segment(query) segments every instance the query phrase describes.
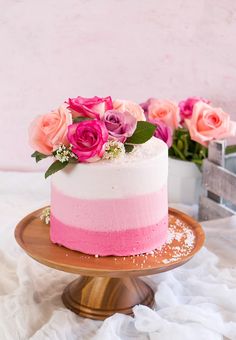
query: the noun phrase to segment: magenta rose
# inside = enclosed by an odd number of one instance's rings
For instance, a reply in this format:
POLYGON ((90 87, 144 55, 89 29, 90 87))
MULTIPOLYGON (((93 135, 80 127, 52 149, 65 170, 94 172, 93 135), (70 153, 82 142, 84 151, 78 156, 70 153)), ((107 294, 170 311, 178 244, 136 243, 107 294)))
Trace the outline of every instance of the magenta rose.
POLYGON ((104 122, 95 119, 93 120, 88 120, 78 123, 73 124, 69 126, 67 136, 69 141, 72 145, 72 152, 76 154, 78 158, 79 162, 93 162, 98 160, 103 157, 104 151, 104 145, 108 139, 108 132, 105 126, 104 122))
POLYGON ((162 121, 157 119, 152 119, 154 120, 149 120, 152 124, 156 125, 156 130, 154 134, 155 137, 164 141, 167 145, 169 149, 172 145, 173 140, 172 137, 172 133, 173 135, 172 129, 163 122, 162 121))
POLYGON ((95 97, 97 96, 90 98, 86 98, 78 96, 79 97, 73 98, 69 98, 68 100, 68 104, 69 104, 68 108, 71 109, 72 115, 73 117, 82 116, 93 118, 97 118, 98 119, 102 117, 106 111, 112 109, 113 107, 112 101, 110 96, 103 98, 95 97))
POLYGON ((178 105, 179 105, 180 111, 181 123, 183 123, 185 119, 187 119, 191 118, 193 112, 193 108, 196 103, 200 101, 201 101, 208 104, 210 103, 210 101, 204 98, 198 97, 190 97, 185 100, 181 101, 180 101, 178 105))
POLYGON ((103 118, 103 120, 108 131, 109 135, 111 138, 119 141, 124 143, 127 137, 128 137, 132 136, 135 130, 137 125, 137 121, 134 116, 127 111, 123 112, 122 112, 115 110, 108 110, 105 114, 103 118))

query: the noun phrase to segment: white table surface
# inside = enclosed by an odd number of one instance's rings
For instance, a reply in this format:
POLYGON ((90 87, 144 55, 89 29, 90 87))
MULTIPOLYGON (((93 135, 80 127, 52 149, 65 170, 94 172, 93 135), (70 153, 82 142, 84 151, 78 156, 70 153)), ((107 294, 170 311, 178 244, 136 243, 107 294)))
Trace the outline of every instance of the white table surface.
MULTIPOLYGON (((48 204, 49 200, 49 181, 45 181, 42 173, 26 173, 0 172, 0 340, 70 340, 87 339, 116 340, 120 339, 195 340, 205 340, 236 339, 236 217, 203 223, 207 238, 205 246, 190 262, 175 270, 145 278, 156 292, 155 296, 157 305, 156 310, 152 310, 144 306, 135 306, 134 311, 134 318, 118 314, 109 318, 104 322, 80 318, 65 308, 61 300, 61 293, 65 285, 77 276, 49 268, 38 263, 26 255, 16 243, 13 232, 16 224, 20 219, 33 210, 48 204)), ((182 206, 180 208, 190 213, 194 212, 192 207, 182 206)))

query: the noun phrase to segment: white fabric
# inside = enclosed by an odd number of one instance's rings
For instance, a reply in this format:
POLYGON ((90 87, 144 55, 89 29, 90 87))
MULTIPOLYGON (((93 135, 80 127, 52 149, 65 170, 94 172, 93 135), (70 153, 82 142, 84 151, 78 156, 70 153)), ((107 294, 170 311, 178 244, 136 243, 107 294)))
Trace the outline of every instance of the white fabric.
POLYGON ((49 182, 44 180, 42 173, 8 173, 0 172, 0 310, 0 340, 7 340, 68 340, 88 339, 105 340, 131 339, 184 340, 205 340, 236 339, 236 217, 204 223, 207 238, 206 245, 190 262, 175 270, 146 278, 149 283, 155 290, 156 306, 155 311, 141 305, 134 308, 135 318, 117 314, 103 322, 80 318, 65 308, 62 303, 60 297, 64 286, 77 276, 51 269, 36 262, 25 254, 15 242, 13 233, 15 225, 20 219, 33 210, 45 205, 49 202, 49 182))

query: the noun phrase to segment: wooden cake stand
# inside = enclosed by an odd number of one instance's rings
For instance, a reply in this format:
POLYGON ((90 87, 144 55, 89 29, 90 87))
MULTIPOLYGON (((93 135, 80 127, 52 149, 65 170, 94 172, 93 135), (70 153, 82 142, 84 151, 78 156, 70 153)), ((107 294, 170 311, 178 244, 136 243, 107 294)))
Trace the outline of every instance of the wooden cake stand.
POLYGON ((148 254, 144 254, 133 256, 117 257, 113 256, 103 257, 97 257, 74 251, 65 248, 51 243, 49 236, 49 226, 43 223, 39 218, 43 208, 26 216, 17 226, 15 230, 15 237, 18 243, 26 252, 30 256, 37 261, 45 265, 63 271, 82 275, 80 277, 69 284, 65 289, 62 295, 62 299, 66 307, 81 316, 93 319, 103 320, 108 317, 117 312, 132 315, 132 308, 139 303, 151 307, 154 302, 154 292, 147 284, 138 277, 150 275, 170 270, 182 265, 192 258, 201 249, 205 238, 204 233, 200 225, 190 217, 174 209, 169 209, 169 223, 168 238, 167 242, 160 250, 156 250, 148 254))

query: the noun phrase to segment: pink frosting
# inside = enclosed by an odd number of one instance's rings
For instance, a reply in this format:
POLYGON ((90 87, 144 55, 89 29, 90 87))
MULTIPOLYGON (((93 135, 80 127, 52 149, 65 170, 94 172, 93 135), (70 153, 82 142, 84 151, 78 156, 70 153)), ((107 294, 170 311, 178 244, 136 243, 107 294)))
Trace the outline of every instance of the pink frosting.
POLYGON ((168 214, 156 224, 145 227, 126 230, 112 231, 114 232, 106 231, 95 231, 78 228, 65 224, 60 221, 53 215, 51 215, 51 222, 50 235, 52 242, 62 245, 70 249, 80 251, 88 254, 105 256, 112 255, 122 256, 133 255, 148 252, 162 246, 165 242, 167 237, 168 223, 168 214))
POLYGON ((59 191, 52 185, 51 192, 51 210, 53 215, 62 222, 75 228, 80 227, 86 229, 98 231, 113 231, 137 228, 150 225, 153 225, 158 222, 167 214, 168 210, 167 188, 165 184, 158 192, 119 199, 81 199, 68 196, 59 191))

